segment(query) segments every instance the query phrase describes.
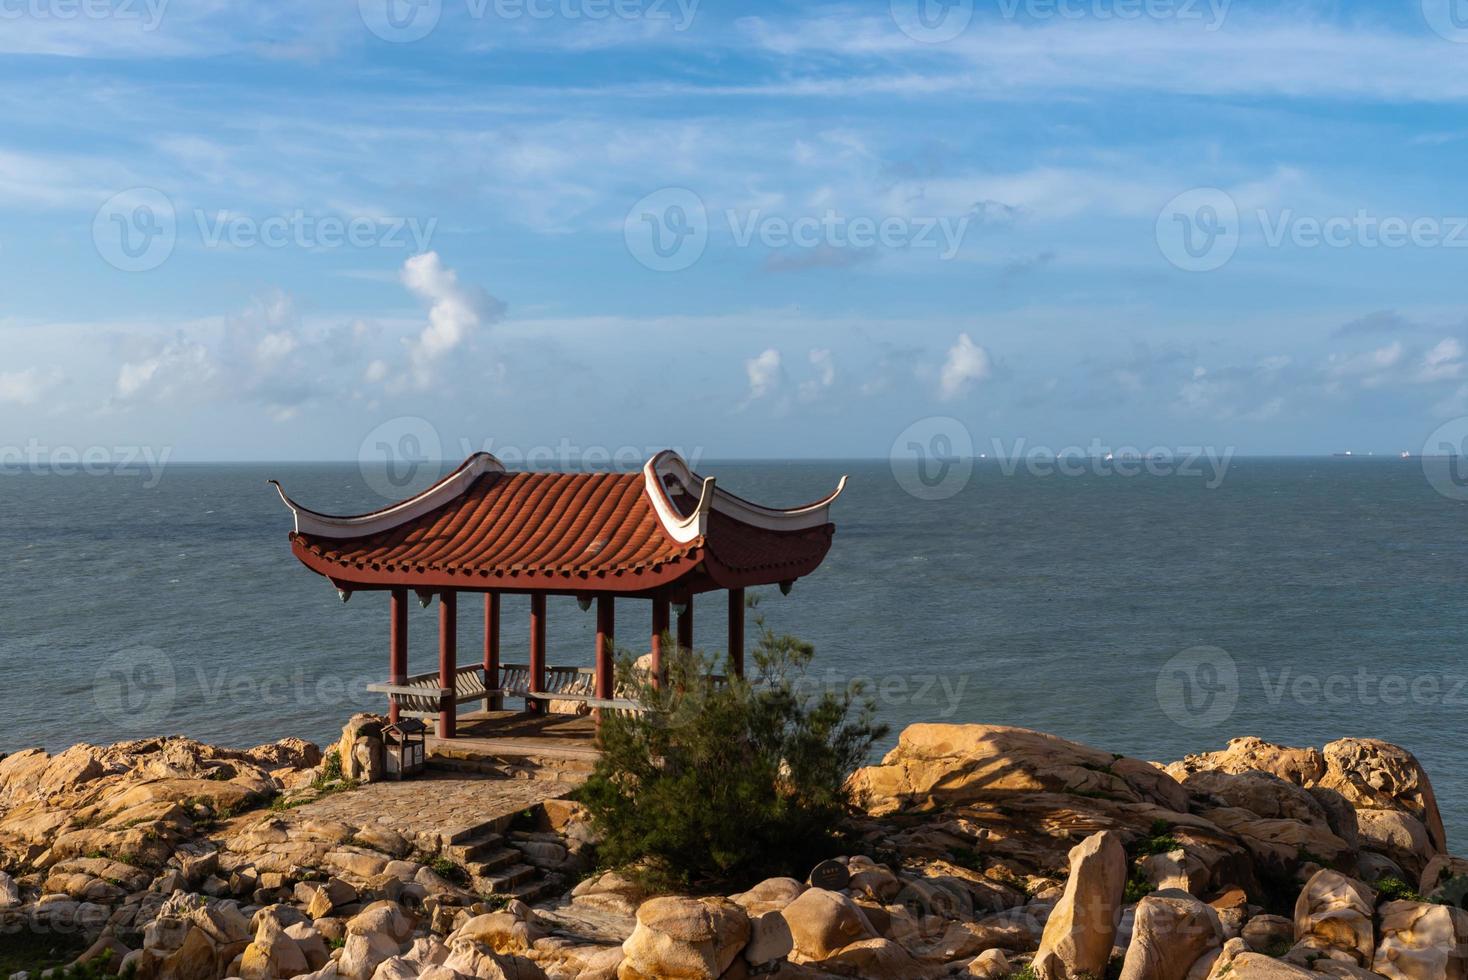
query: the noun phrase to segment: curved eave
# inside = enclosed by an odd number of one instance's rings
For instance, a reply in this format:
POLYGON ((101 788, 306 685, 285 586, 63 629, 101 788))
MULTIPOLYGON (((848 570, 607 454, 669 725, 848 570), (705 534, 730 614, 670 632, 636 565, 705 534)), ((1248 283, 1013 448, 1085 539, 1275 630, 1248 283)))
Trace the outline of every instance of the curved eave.
POLYGON ((718 588, 729 589, 774 585, 799 579, 813 573, 821 564, 829 551, 834 533, 834 525, 828 524, 825 542, 819 553, 800 560, 774 563, 742 568, 733 568, 720 561, 712 549, 705 549, 703 567, 708 576, 718 588))
MULTIPOLYGON (((664 512, 665 508, 672 518, 687 523, 713 510, 744 523, 767 530, 784 531, 804 530, 830 523, 829 512, 831 506, 844 491, 849 477, 842 475, 834 491, 825 498, 799 507, 784 509, 766 507, 747 500, 716 486, 712 478, 703 478, 694 473, 682 457, 672 450, 666 450, 654 456, 643 468, 647 492, 670 534, 677 535, 664 512), (687 518, 680 517, 667 496, 664 480, 670 475, 689 496, 695 497, 700 501, 695 514, 687 518)), ((707 527, 702 524, 699 533, 707 527)))
POLYGON ((292 552, 307 568, 329 579, 339 588, 350 590, 378 590, 396 588, 427 590, 451 589, 465 591, 541 591, 571 594, 594 593, 635 593, 668 588, 691 576, 697 575, 706 554, 697 546, 680 558, 639 569, 623 569, 599 573, 548 571, 527 569, 505 572, 494 572, 400 565, 389 567, 365 563, 338 562, 318 555, 300 535, 291 535, 292 552))
POLYGON ((441 507, 462 496, 479 477, 487 473, 506 473, 505 469, 498 459, 487 453, 475 453, 452 473, 422 493, 384 509, 357 516, 340 516, 323 514, 302 506, 289 497, 279 481, 269 480, 295 518, 295 532, 321 538, 350 539, 365 537, 393 529, 441 507))

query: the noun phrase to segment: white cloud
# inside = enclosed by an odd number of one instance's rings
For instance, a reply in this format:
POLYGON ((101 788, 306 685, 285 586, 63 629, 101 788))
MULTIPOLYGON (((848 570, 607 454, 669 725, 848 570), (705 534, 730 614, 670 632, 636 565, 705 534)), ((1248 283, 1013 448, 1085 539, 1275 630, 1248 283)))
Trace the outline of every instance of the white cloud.
POLYGON ((1468 363, 1464 359, 1464 345, 1455 338, 1444 338, 1424 356, 1422 365, 1418 373, 1418 380, 1426 382, 1462 379, 1468 371, 1468 363))
POLYGON ((783 386, 784 375, 780 351, 770 347, 755 357, 745 361, 745 367, 749 388, 747 401, 755 401, 777 393, 783 386))
POLYGON ((816 399, 825 391, 833 387, 837 376, 836 368, 832 351, 826 348, 816 348, 809 351, 808 358, 816 373, 816 377, 803 381, 800 385, 800 397, 807 401, 816 399))
POLYGON ((44 396, 61 383, 62 377, 59 371, 43 371, 32 367, 20 371, 0 373, 0 404, 10 404, 25 407, 33 406, 41 401, 44 396))
POLYGON ((179 336, 148 356, 121 364, 115 387, 116 400, 123 402, 164 401, 186 391, 200 389, 216 376, 217 368, 207 348, 183 336, 179 336))
POLYGON ((389 371, 389 366, 386 361, 378 359, 372 361, 367 367, 364 373, 364 380, 368 383, 379 383, 383 381, 388 377, 389 371))
POLYGON ((416 340, 408 345, 414 384, 421 389, 433 384, 436 367, 442 359, 465 343, 481 327, 498 319, 503 315, 504 306, 480 288, 461 285, 455 271, 445 266, 436 251, 410 257, 404 264, 401 275, 404 285, 429 306, 429 323, 416 340))
POLYGON ((1354 380, 1365 388, 1379 387, 1390 380, 1390 373, 1401 361, 1405 352, 1404 345, 1398 340, 1388 345, 1365 352, 1350 354, 1333 354, 1329 356, 1326 367, 1327 374, 1338 381, 1354 380))
POLYGON ((987 351, 973 342, 966 332, 960 334, 954 346, 950 348, 940 373, 939 386, 939 397, 945 400, 951 400, 965 393, 973 382, 982 381, 991 375, 991 360, 987 351))

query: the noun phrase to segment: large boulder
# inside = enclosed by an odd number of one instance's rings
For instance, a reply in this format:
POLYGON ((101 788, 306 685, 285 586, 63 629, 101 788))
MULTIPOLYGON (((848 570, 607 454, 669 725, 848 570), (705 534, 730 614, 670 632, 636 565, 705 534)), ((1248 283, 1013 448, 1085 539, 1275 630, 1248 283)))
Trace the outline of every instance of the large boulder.
POLYGON ((1334 871, 1322 869, 1311 877, 1297 899, 1294 915, 1296 946, 1324 953, 1336 952, 1348 954, 1358 965, 1369 965, 1374 949, 1374 926, 1375 892, 1365 885, 1334 871))
POLYGON ((1319 750, 1312 748, 1294 748, 1267 742, 1255 737, 1250 736, 1232 739, 1224 750, 1187 756, 1181 761, 1168 766, 1166 770, 1181 781, 1190 773, 1209 771, 1237 774, 1264 772, 1303 787, 1316 785, 1326 772, 1325 758, 1319 750))
POLYGON ((1112 949, 1121 915, 1127 871, 1126 855, 1118 836, 1110 831, 1091 836, 1071 850, 1068 879, 1062 896, 1050 914, 1033 965, 1036 976, 1042 980, 1068 980, 1083 973, 1103 975, 1112 949))
POLYGON ((1446 835, 1430 780, 1416 758, 1405 749, 1380 740, 1346 738, 1326 744, 1323 754, 1327 770, 1319 782, 1324 787, 1336 790, 1359 810, 1372 809, 1398 810, 1410 814, 1423 824, 1434 852, 1448 851, 1446 835))
POLYGON ((673 896, 648 900, 638 908, 635 929, 622 946, 624 957, 618 969, 619 980, 637 980, 660 977, 694 980, 714 980, 732 965, 749 939, 750 931, 748 917, 740 906, 724 898, 695 899, 673 896))
POLYGON ((859 907, 845 894, 814 887, 806 890, 781 910, 791 933, 793 948, 792 959, 798 962, 822 961, 854 942, 878 938, 870 923, 859 907))
POLYGON ((1211 951, 1220 948, 1224 940, 1223 929, 1216 911, 1187 893, 1168 891, 1147 896, 1137 905, 1131 936, 1119 980, 1183 980, 1197 961, 1211 951))
POLYGON ((1407 901, 1393 901, 1381 906, 1381 938, 1370 968, 1376 973, 1395 980, 1460 980, 1468 975, 1468 912, 1448 906, 1407 901))
POLYGON ((1151 804, 1175 811, 1187 811, 1189 795, 1164 771, 1143 761, 1123 758, 1048 734, 1006 726, 976 725, 914 724, 903 730, 897 746, 878 765, 859 769, 848 785, 870 814, 877 816, 900 811, 929 811, 951 804, 987 800, 1000 801, 1024 794, 1049 793, 1100 795, 1121 801, 1151 804))
POLYGON ((1359 833, 1362 846, 1389 858, 1415 880, 1419 878, 1430 860, 1441 852, 1432 842, 1430 832, 1421 821, 1410 813, 1399 810, 1364 808, 1357 811, 1359 833))

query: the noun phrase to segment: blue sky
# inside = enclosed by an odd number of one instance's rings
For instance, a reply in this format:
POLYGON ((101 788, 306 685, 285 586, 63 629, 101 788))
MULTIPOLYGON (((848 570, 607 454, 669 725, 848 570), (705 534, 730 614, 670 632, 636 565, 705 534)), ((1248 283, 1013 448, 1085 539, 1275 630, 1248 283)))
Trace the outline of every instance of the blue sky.
POLYGON ((960 419, 980 452, 994 445, 1228 447, 1244 453, 1418 450, 1441 422, 1468 414, 1468 183, 1468 12, 1434 0, 1265 4, 1219 0, 908 0, 845 4, 636 0, 339 0, 310 4, 192 0, 0 0, 0 447, 166 447, 175 459, 354 459, 375 430, 427 425, 449 458, 465 447, 684 447, 708 456, 886 456, 904 429, 936 416, 960 419))

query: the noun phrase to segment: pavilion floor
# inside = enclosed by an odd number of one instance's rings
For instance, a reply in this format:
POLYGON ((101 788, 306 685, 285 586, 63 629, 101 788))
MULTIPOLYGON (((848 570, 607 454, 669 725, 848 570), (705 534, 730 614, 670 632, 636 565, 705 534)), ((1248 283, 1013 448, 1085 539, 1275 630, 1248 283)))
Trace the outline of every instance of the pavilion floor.
POLYGON ((431 765, 439 769, 523 778, 582 782, 601 756, 595 744, 596 732, 592 717, 561 714, 532 715, 526 711, 487 711, 461 713, 457 720, 457 736, 452 739, 441 739, 429 734, 425 741, 431 765))

